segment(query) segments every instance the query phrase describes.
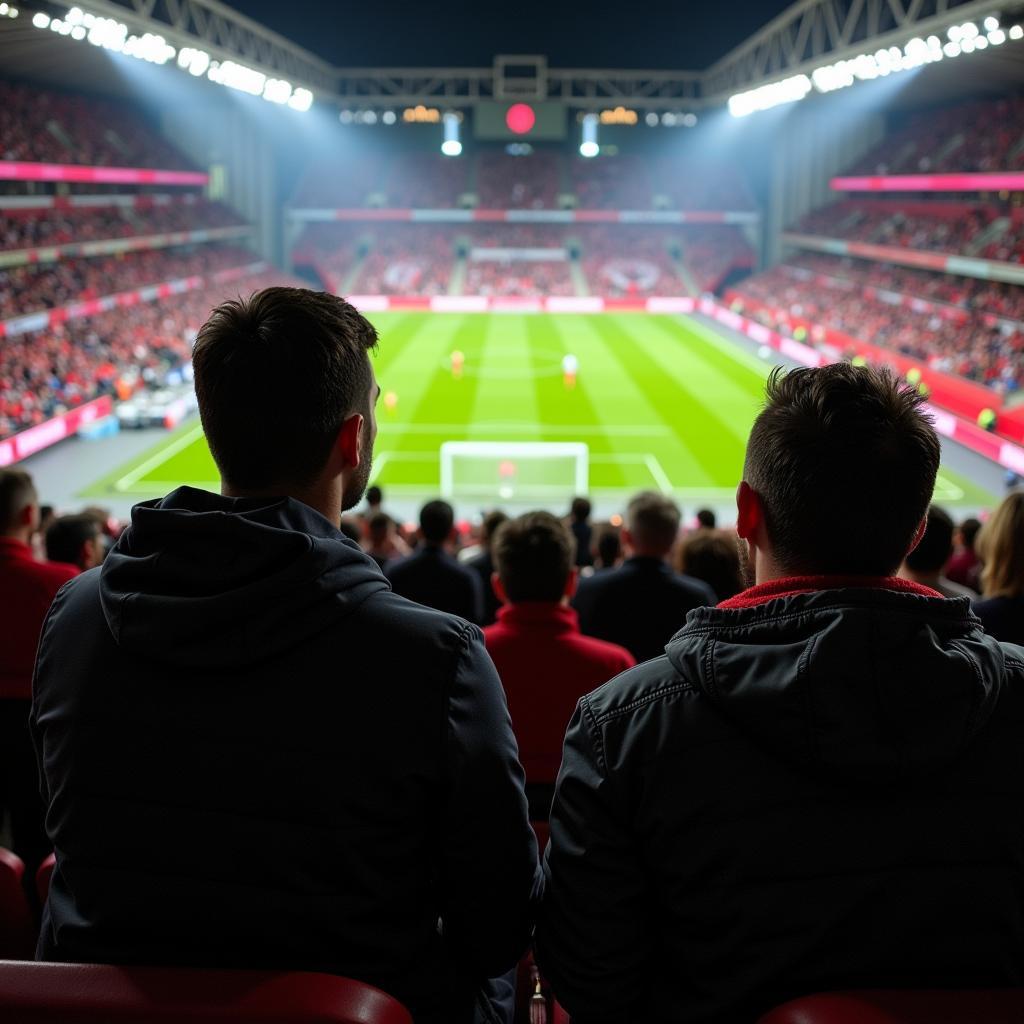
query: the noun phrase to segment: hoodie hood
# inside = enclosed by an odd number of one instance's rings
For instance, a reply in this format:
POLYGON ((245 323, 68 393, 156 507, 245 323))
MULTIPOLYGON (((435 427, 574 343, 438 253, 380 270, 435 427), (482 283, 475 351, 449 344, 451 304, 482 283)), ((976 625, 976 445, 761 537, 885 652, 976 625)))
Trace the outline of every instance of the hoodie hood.
POLYGON ((1002 646, 984 633, 966 598, 951 600, 885 590, 851 588, 796 594, 737 609, 700 608, 690 613, 684 626, 665 651, 676 670, 694 681, 722 713, 754 741, 794 764, 859 782, 888 782, 923 778, 953 761, 985 726, 999 697, 1006 671, 1002 646))
POLYGON ((100 574, 100 598, 105 618, 115 642, 124 650, 185 668, 237 667, 276 657, 345 618, 372 594, 390 588, 374 561, 319 513, 292 498, 230 498, 183 486, 162 499, 134 506, 131 523, 105 559, 100 574))

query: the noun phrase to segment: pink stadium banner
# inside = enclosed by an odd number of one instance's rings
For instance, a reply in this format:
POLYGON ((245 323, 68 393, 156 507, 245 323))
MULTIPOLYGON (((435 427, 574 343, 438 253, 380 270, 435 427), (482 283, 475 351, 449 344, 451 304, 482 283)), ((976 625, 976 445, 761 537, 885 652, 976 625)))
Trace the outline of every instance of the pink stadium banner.
POLYGON ((128 307, 169 297, 198 289, 213 281, 220 283, 235 280, 248 275, 262 272, 268 266, 265 262, 260 261, 213 273, 209 278, 196 275, 73 303, 66 306, 24 314, 0 322, 0 339, 41 330, 69 321, 97 315, 119 307, 128 307))
POLYGON ((117 167, 92 166, 23 162, 0 161, 0 180, 38 181, 109 184, 161 185, 184 186, 205 186, 210 178, 206 173, 189 171, 117 167))
POLYGON ((104 396, 0 441, 0 467, 11 465, 77 433, 79 429, 110 414, 114 408, 111 396, 104 396))
POLYGON ((756 211, 609 210, 599 209, 561 210, 539 209, 455 209, 373 208, 354 208, 294 208, 287 211, 289 219, 301 222, 383 222, 466 223, 479 222, 571 224, 578 223, 665 224, 756 224, 760 218, 756 211))
POLYGON ((1024 172, 1002 172, 998 173, 921 174, 909 175, 837 177, 831 180, 830 186, 834 191, 872 192, 895 191, 932 192, 1015 191, 1024 191, 1024 172))

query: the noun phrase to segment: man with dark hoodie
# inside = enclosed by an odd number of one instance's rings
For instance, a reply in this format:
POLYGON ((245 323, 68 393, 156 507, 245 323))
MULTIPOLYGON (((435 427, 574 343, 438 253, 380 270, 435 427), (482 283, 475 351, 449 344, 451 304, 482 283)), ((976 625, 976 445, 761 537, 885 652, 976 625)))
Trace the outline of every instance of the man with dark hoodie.
POLYGON ((487 979, 513 967, 527 942, 539 874, 515 744, 499 681, 476 626, 393 595, 373 560, 337 530, 341 512, 359 502, 367 480, 376 430, 373 407, 378 391, 368 353, 377 341, 374 327, 343 299, 299 289, 272 288, 217 308, 199 333, 194 352, 195 385, 206 436, 222 477, 221 496, 187 487, 133 509, 132 521, 103 564, 60 590, 46 621, 36 666, 32 722, 56 863, 38 953, 46 960, 297 969, 334 972, 372 982, 407 1003, 418 1022, 467 1021, 493 1018, 481 992, 487 979))
POLYGON ((1024 649, 986 637, 965 598, 951 600, 894 574, 922 532, 939 462, 940 444, 917 395, 885 371, 840 364, 770 377, 766 405, 752 428, 738 497, 738 533, 747 544, 751 587, 716 607, 693 610, 662 656, 633 669, 581 699, 567 733, 551 816, 546 889, 538 931, 539 962, 575 1024, 627 1021, 733 1024, 755 1020, 772 1005, 805 993, 849 988, 1021 986, 1024 981, 1024 649))

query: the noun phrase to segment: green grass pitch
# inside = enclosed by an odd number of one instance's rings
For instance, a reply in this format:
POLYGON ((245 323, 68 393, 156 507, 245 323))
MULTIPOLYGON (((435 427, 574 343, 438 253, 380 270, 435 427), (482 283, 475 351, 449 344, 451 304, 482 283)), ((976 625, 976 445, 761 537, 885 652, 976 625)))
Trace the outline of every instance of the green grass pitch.
MULTIPOLYGON (((640 489, 659 489, 690 501, 729 502, 740 475, 746 438, 761 401, 768 365, 699 323, 682 317, 639 314, 556 315, 383 313, 372 316, 381 336, 374 367, 383 391, 397 395, 393 411, 380 402, 373 478, 390 492, 423 498, 437 493, 440 480, 439 448, 445 441, 584 442, 589 448, 590 493, 616 499, 640 489), (576 388, 567 389, 562 376, 562 358, 570 352, 579 359, 576 388), (465 354, 462 378, 453 377, 449 356, 455 349, 465 354)), ((118 469, 88 490, 93 497, 114 492, 139 500, 158 496, 183 483, 217 490, 218 477, 200 428, 194 421, 139 459, 118 469)), ((993 496, 944 469, 935 496, 945 504, 990 504, 993 496)), ((573 490, 569 481, 551 502, 561 507, 573 490)))

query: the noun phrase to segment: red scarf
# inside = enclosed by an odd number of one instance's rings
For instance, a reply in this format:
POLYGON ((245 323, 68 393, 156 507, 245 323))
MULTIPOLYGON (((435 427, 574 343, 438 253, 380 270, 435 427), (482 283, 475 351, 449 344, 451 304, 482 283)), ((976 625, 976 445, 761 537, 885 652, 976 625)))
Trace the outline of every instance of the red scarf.
POLYGON ((897 577, 841 576, 815 575, 780 578, 751 587, 717 605, 721 609, 738 609, 755 607, 774 599, 825 590, 849 588, 885 589, 893 592, 933 598, 942 598, 942 594, 928 587, 897 577))

